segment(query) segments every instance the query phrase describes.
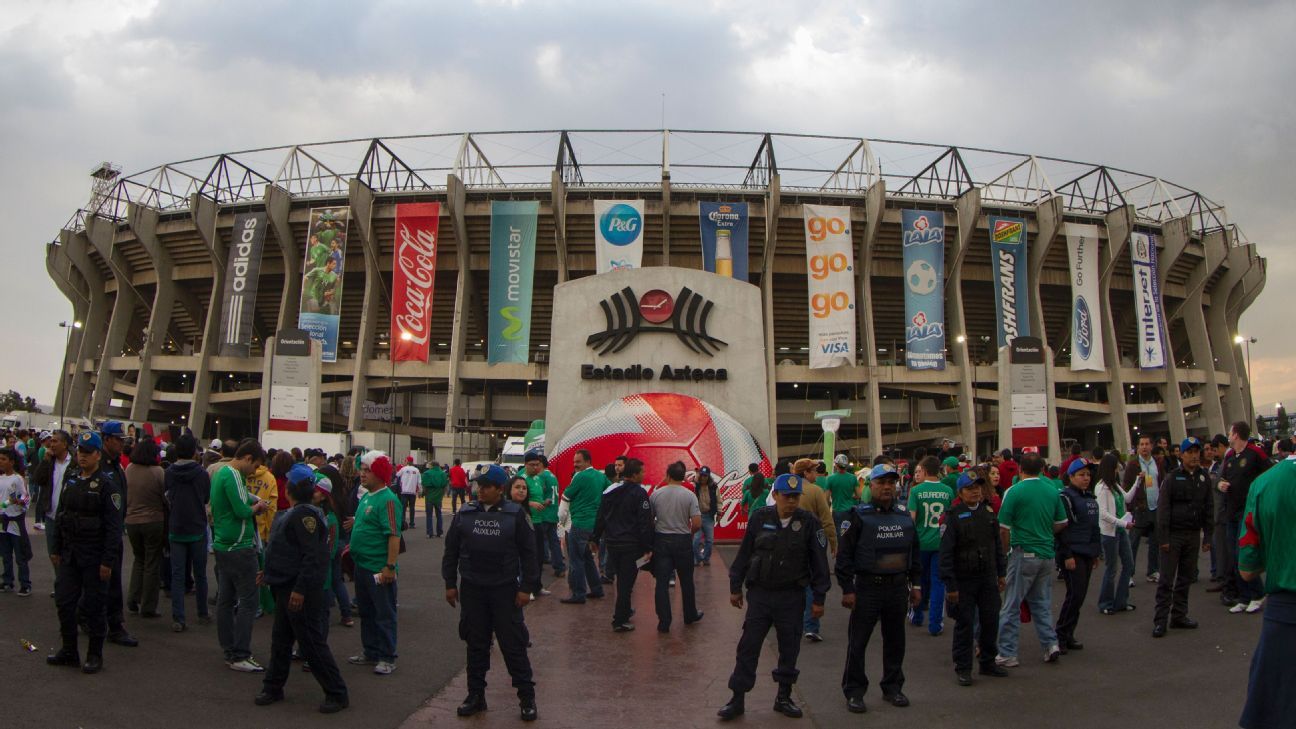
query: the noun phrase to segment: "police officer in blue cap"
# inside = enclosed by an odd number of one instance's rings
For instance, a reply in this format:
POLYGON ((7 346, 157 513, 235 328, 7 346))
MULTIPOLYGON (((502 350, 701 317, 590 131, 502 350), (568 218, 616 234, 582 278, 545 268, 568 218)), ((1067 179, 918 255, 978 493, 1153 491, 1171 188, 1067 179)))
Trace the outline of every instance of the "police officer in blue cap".
POLYGON ((842 685, 849 712, 860 713, 867 711, 863 698, 869 684, 865 669, 865 653, 875 626, 880 622, 883 644, 883 676, 880 684, 885 701, 899 707, 909 706, 909 700, 902 692, 904 677, 902 666, 905 653, 905 621, 908 608, 919 605, 922 597, 919 585, 921 576, 920 548, 915 524, 909 512, 894 496, 899 474, 892 465, 883 462, 870 471, 871 502, 854 507, 842 525, 835 567, 836 576, 843 592, 842 605, 851 610, 848 628, 848 647, 842 685))
POLYGON ((827 541, 823 526, 813 514, 798 507, 803 491, 802 478, 784 473, 775 480, 771 490, 774 505, 757 508, 751 513, 740 549, 730 568, 730 604, 741 609, 744 603, 743 586, 747 587, 747 611, 737 649, 736 664, 728 684, 734 696, 717 714, 722 720, 730 720, 744 713, 745 694, 754 688, 757 665, 762 646, 771 626, 775 629, 778 643, 778 663, 772 675, 779 688, 773 710, 797 719, 804 713, 791 699, 791 689, 799 674, 796 664, 798 658, 806 587, 812 590, 812 614, 816 619, 823 615, 825 597, 831 585, 826 552, 827 541))
POLYGON ((1164 637, 1168 627, 1180 629, 1195 629, 1199 625, 1187 615, 1188 592, 1200 551, 1209 551, 1213 533, 1214 521, 1211 484, 1208 472, 1201 465, 1202 442, 1194 437, 1189 437, 1181 442, 1181 464, 1168 474, 1161 488, 1160 503, 1156 516, 1156 529, 1161 552, 1159 556, 1160 576, 1156 592, 1153 637, 1164 637))
POLYGON ((508 474, 498 465, 491 465, 476 476, 477 498, 460 508, 447 531, 442 573, 446 583, 446 601, 454 608, 462 601, 459 633, 467 644, 468 696, 456 712, 462 718, 486 710, 486 674, 489 669, 492 633, 498 640, 500 649, 520 701, 522 720, 531 722, 538 717, 532 671, 527 652, 529 638, 521 610, 541 587, 537 545, 531 522, 520 506, 503 497, 508 474))
MULTIPOLYGON (((101 464, 104 473, 115 481, 121 496, 120 511, 124 520, 128 499, 128 488, 124 470, 121 465, 121 459, 125 443, 126 431, 122 423, 114 420, 101 423, 99 433, 102 443, 103 457, 101 464)), ((113 566, 113 573, 109 581, 105 600, 108 628, 108 642, 128 647, 138 647, 138 640, 127 630, 125 625, 122 580, 122 562, 120 558, 113 566)))
POLYGON ((51 560, 55 569, 55 596, 63 648, 47 658, 47 663, 54 665, 81 666, 83 673, 96 673, 102 669, 102 651, 107 632, 107 625, 104 600, 113 568, 121 559, 123 525, 121 510, 124 501, 117 483, 101 469, 102 441, 97 432, 82 432, 77 441, 77 468, 68 468, 52 527, 48 530, 51 560), (89 644, 85 664, 81 663, 78 650, 77 610, 79 603, 86 615, 89 644))

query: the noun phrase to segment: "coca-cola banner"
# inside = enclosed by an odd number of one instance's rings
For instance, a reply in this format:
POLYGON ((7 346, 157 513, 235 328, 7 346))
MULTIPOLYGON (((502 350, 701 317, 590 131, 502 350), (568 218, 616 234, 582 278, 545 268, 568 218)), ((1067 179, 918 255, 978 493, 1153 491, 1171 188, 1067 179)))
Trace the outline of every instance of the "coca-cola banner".
POLYGON ((337 360, 338 333, 343 286, 343 269, 350 212, 349 207, 312 208, 309 217, 308 236, 304 262, 298 326, 309 333, 311 339, 322 342, 322 362, 333 362, 337 360))
POLYGON ((436 265, 440 203, 402 203, 396 206, 395 239, 395 257, 393 278, 390 356, 392 361, 428 361, 429 339, 436 265))
POLYGON ((507 362, 524 363, 528 361, 537 221, 539 206, 538 201, 494 201, 491 208, 489 314, 489 335, 488 364, 507 362))

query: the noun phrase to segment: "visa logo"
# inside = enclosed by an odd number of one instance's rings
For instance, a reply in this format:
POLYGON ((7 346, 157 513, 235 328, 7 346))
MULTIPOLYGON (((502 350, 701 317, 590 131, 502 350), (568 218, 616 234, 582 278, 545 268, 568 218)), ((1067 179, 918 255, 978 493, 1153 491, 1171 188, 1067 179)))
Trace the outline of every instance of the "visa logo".
POLYGON ((830 342, 821 345, 821 352, 825 354, 849 354, 850 350, 848 344, 845 342, 830 342))

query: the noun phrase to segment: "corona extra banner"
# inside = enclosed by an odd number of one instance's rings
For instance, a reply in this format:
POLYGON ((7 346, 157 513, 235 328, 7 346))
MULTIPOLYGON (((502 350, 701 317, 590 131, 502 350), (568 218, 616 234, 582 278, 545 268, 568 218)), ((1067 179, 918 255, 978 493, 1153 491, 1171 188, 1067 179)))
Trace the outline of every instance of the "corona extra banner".
POLYGON ((944 291, 944 253, 945 237, 944 214, 938 211, 902 210, 902 235, 906 324, 906 363, 909 370, 945 370, 944 291))
POLYGON ((245 357, 249 355, 259 279, 259 271, 264 243, 267 218, 266 213, 240 213, 235 215, 231 242, 227 263, 223 297, 224 302, 221 325, 220 355, 227 357, 245 357))
POLYGON ((748 280, 748 203, 731 203, 699 202, 699 217, 704 269, 710 272, 732 277, 744 282, 748 280))
POLYGON ((538 201, 493 201, 491 208, 488 364, 508 362, 523 363, 528 362, 537 222, 539 207, 538 201))
POLYGON ((1141 369, 1160 369, 1166 366, 1163 307, 1158 279, 1158 262, 1155 236, 1134 231, 1131 235, 1130 246, 1138 331, 1139 365, 1141 369))
POLYGON ((855 311, 852 239, 849 207, 810 205, 803 205, 808 272, 810 369, 828 368, 854 364, 856 321, 855 311))
POLYGON ((345 259, 346 243, 350 212, 349 207, 315 208, 310 210, 299 313, 299 328, 308 332, 311 339, 322 342, 322 362, 337 361, 338 333, 343 286, 342 270, 345 259))
POLYGON ((1071 338, 1071 371, 1106 371, 1102 338, 1097 330, 1099 318, 1098 277, 1098 229, 1096 225, 1066 223, 1065 230, 1067 239, 1072 295, 1071 338))
POLYGON ((1022 219, 990 216, 989 221, 995 292, 997 343, 998 347, 1006 346, 1013 338, 1030 335, 1029 317, 1024 309, 1028 295, 1027 248, 1026 220, 1022 219))
POLYGON ((644 216, 644 200, 594 200, 595 230, 596 274, 618 270, 640 268, 642 264, 644 216))
POLYGON ((391 361, 416 361, 427 362, 437 256, 440 205, 434 203, 406 203, 396 205, 391 328, 389 343, 391 361))

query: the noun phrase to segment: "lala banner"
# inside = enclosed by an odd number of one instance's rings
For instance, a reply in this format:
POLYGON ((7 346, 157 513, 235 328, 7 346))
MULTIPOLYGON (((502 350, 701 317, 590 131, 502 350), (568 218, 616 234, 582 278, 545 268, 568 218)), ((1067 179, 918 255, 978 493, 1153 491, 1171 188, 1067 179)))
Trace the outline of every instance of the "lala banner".
POLYGON ((909 370, 945 370, 944 291, 944 253, 945 237, 944 214, 938 211, 902 210, 902 239, 905 288, 906 334, 906 363, 909 370))
POLYGON ((396 207, 391 329, 389 340, 390 361, 428 361, 430 326, 432 311, 438 241, 440 203, 398 203, 396 207))
POLYGON ((1028 295, 1027 250, 1026 223, 1025 219, 990 216, 989 221, 995 289, 997 347, 1004 347, 1016 337, 1030 335, 1029 318, 1021 315, 1022 299, 1028 295))
POLYGON ((488 364, 507 362, 524 363, 528 361, 537 223, 539 206, 538 201, 493 201, 491 206, 488 364))
POLYGON ((1068 249, 1072 296, 1071 339, 1071 371, 1104 371, 1106 367, 1102 340, 1098 332, 1098 229, 1095 225, 1066 223, 1065 227, 1068 249))
POLYGON ((1163 307, 1158 279, 1158 262, 1155 236, 1133 231, 1130 242, 1131 260, 1134 285, 1138 332, 1139 363, 1140 369, 1160 369, 1166 366, 1163 307))
POLYGON ((594 200, 595 230, 596 274, 617 270, 641 268, 643 248, 644 200, 594 200))
POLYGON ((267 217, 266 213, 237 213, 234 218, 233 239, 229 250, 223 294, 223 305, 219 356, 232 357, 249 357, 259 278, 259 270, 264 246, 267 217))
POLYGON ((333 362, 337 361, 338 333, 343 286, 342 277, 350 212, 349 207, 313 208, 309 214, 308 239, 303 267, 302 292, 300 302, 298 327, 309 333, 311 339, 322 342, 322 362, 333 362))
POLYGON ((704 270, 748 282, 748 203, 733 203, 699 202, 699 217, 704 270))
POLYGON ((808 275, 810 369, 837 367, 854 363, 856 322, 854 296, 853 254, 849 207, 807 205, 803 205, 808 275))

